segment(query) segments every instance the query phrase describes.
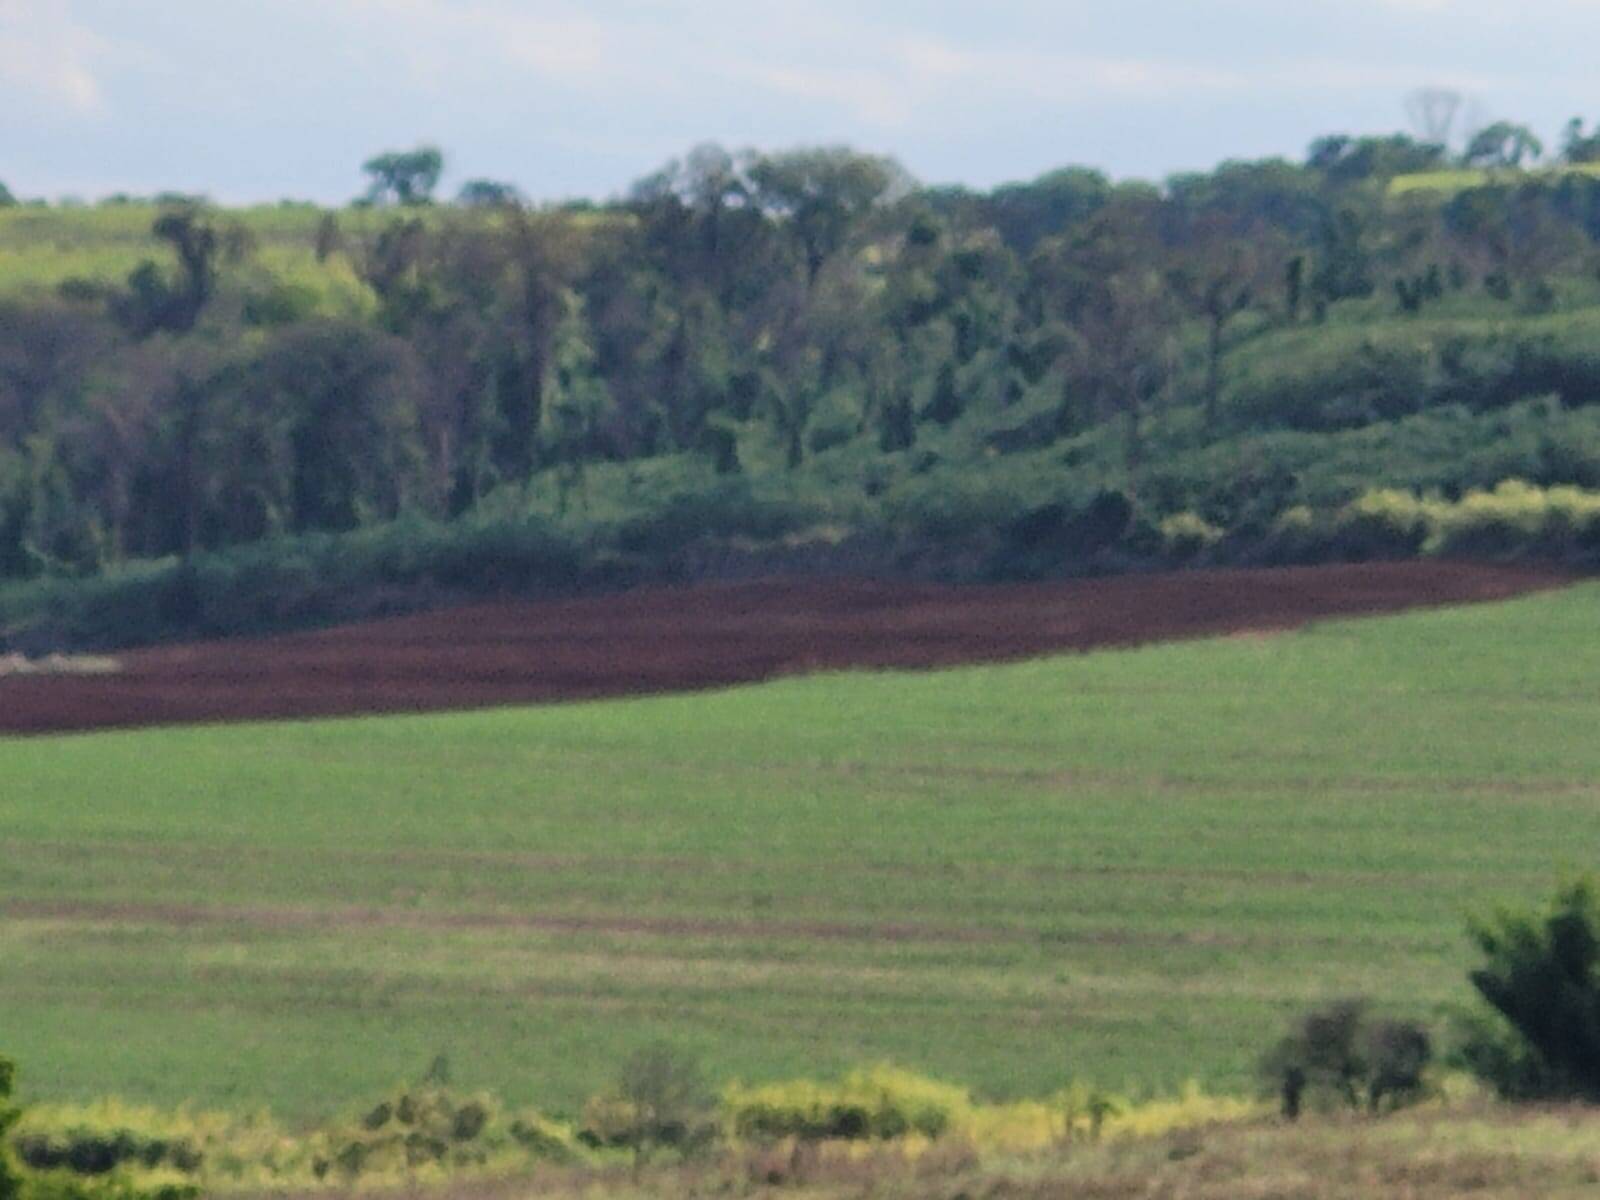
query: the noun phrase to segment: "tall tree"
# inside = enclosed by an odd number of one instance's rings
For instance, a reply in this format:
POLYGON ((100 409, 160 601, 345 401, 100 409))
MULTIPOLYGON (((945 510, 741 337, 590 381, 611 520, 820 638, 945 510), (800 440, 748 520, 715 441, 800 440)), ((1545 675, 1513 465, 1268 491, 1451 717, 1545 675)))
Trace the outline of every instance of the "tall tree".
POLYGON ((437 147, 425 145, 408 151, 387 151, 368 159, 362 166, 362 171, 370 177, 367 199, 373 203, 394 202, 406 207, 430 203, 444 168, 444 156, 437 147))
POLYGON ((908 173, 892 159, 859 153, 843 147, 801 149, 754 157, 745 166, 755 201, 762 210, 786 223, 800 247, 808 283, 814 284, 826 260, 843 246, 856 222, 878 204, 905 192, 912 184, 908 173))

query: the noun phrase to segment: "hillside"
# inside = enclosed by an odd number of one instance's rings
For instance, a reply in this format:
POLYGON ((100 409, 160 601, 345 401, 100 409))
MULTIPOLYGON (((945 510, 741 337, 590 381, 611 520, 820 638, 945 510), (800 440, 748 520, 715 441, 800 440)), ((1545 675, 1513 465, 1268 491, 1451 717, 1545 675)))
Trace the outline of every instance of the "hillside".
POLYGON ((0 739, 0 819, 8 868, 0 892, 7 966, 0 983, 10 1046, 38 1099, 122 1094, 132 1100, 314 1115, 356 1104, 446 1053, 465 1084, 571 1114, 630 1051, 656 1035, 697 1052, 714 1080, 818 1076, 885 1059, 1001 1097, 1042 1096, 1076 1079, 1139 1095, 1171 1095, 1189 1077, 1223 1092, 1250 1093, 1264 1044, 1296 1012, 1350 993, 1430 1023, 1470 999, 1465 915, 1498 901, 1528 903, 1597 835, 1594 586, 1581 586, 1507 602, 1316 625, 1310 629, 925 673, 827 674, 703 694, 467 713, 0 739))
POLYGON ((758 573, 880 574, 945 581, 1050 577, 1175 565, 1343 560, 1439 553, 1592 563, 1600 543, 1585 496, 1520 493, 1446 520, 1438 506, 1516 479, 1540 489, 1600 489, 1599 181, 1590 168, 1438 174, 1438 149, 1394 138, 1320 141, 1305 162, 1232 163, 1150 187, 1074 167, 985 193, 919 186, 889 160, 841 149, 733 156, 704 146, 609 204, 534 210, 509 198, 326 210, 296 203, 228 212, 185 200, 0 208, 0 636, 26 648, 103 645, 291 627, 505 592, 559 593, 758 573), (1426 519, 1397 516, 1387 488, 1433 504, 1426 519))

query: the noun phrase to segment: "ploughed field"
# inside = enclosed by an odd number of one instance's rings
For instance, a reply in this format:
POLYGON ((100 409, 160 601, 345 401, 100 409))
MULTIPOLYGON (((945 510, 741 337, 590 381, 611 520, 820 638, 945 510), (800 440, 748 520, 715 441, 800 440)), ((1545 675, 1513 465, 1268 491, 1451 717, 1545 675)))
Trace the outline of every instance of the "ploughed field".
MULTIPOLYGON (((1283 630, 928 672, 807 674, 721 691, 455 713, 173 728, 0 739, 0 1043, 26 1065, 31 1097, 121 1095, 309 1115, 345 1107, 449 1054, 458 1084, 573 1112, 641 1042, 664 1036, 699 1052, 712 1079, 813 1075, 884 1058, 1000 1096, 1047 1093, 1073 1077, 1139 1092, 1198 1078, 1217 1090, 1249 1088, 1255 1059, 1291 1011, 1349 993, 1422 1017, 1467 999, 1464 915, 1498 900, 1537 900, 1564 869, 1590 865, 1600 834, 1600 585, 1583 584, 1515 599, 1283 630)), ((1302 602, 1288 611, 1169 613, 1162 634, 1271 628, 1360 607, 1311 588, 1317 574, 1293 572, 1259 579, 1302 602)), ((698 684, 844 662, 813 632, 810 656, 778 655, 759 671, 677 677, 698 684)), ((826 620, 758 606, 761 589, 730 589, 750 601, 740 637, 826 620)), ((1476 593, 1424 570, 1428 601, 1493 597, 1517 577, 1474 573, 1476 593)), ((1130 638, 1137 587, 1079 624, 1130 638)), ((1013 640, 968 638, 998 656, 1087 643, 1013 640)), ((101 682, 24 678, 0 683, 0 707, 42 685, 101 682)), ((688 591, 676 613, 652 594, 659 628, 704 610, 688 591)), ((618 691, 670 685, 617 665, 618 691)), ((938 653, 865 662, 937 664, 955 653, 930 633, 938 653)))
POLYGON ((487 604, 286 636, 142 650, 122 655, 120 671, 0 677, 0 734, 205 721, 447 709, 699 689, 822 669, 944 666, 1219 633, 1289 628, 1317 618, 1511 596, 1562 581, 1554 572, 1432 562, 1371 564, 1256 571, 1220 570, 1021 586, 957 587, 846 580, 814 580, 639 590, 618 595, 540 602, 487 604))

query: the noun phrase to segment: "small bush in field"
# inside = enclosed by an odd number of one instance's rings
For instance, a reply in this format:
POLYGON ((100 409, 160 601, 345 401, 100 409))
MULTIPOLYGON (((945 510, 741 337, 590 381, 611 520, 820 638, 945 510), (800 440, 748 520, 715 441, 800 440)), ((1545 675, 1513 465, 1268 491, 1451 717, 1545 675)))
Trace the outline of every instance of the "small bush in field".
POLYGON ((1298 1118, 1307 1100, 1378 1112, 1420 1099, 1425 1087, 1424 1074, 1432 1059, 1432 1041, 1424 1028, 1414 1022, 1372 1017, 1364 1000, 1343 1000, 1306 1013, 1263 1059, 1263 1078, 1280 1098, 1281 1112, 1288 1120, 1298 1118))
POLYGON ((972 1099, 967 1090, 887 1067, 881 1066, 849 1073, 841 1081, 822 1083, 810 1080, 798 1080, 752 1088, 729 1088, 723 1101, 739 1136, 766 1139, 792 1136, 808 1140, 840 1139, 845 1140, 890 1139, 912 1134, 937 1138, 972 1111, 972 1099))
POLYGON ((715 1140, 718 1130, 712 1118, 713 1101, 695 1058, 666 1044, 655 1044, 638 1051, 624 1063, 615 1092, 592 1099, 586 1106, 580 1139, 594 1147, 631 1148, 641 1159, 653 1150, 667 1148, 687 1153, 703 1148, 715 1140))

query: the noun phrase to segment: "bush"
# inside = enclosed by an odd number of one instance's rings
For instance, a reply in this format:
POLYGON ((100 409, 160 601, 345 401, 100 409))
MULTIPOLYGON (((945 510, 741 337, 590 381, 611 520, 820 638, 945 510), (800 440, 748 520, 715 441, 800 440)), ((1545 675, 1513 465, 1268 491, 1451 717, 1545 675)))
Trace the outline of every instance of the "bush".
POLYGON ((748 1089, 733 1087, 725 1094, 725 1105, 738 1136, 765 1139, 795 1137, 807 1140, 839 1139, 843 1140, 892 1139, 913 1133, 934 1139, 972 1112, 971 1095, 963 1088, 940 1083, 889 1067, 881 1066, 849 1073, 843 1080, 829 1083, 799 1080, 748 1089))
POLYGON ((1222 540, 1224 532, 1193 512, 1181 512, 1163 519, 1158 527, 1167 556, 1180 561, 1192 559, 1222 540))
POLYGON ((1571 487, 1557 487, 1544 490, 1516 480, 1507 480, 1490 492, 1473 492, 1454 505, 1440 508, 1435 516, 1435 532, 1429 548, 1436 553, 1476 557, 1509 558, 1534 557, 1561 561, 1582 559, 1600 549, 1600 495, 1571 487))
POLYGON ((1470 933, 1487 962, 1469 974, 1474 988, 1498 1018, 1470 1022, 1459 1054, 1460 1060, 1503 1096, 1510 1098, 1576 1098, 1600 1102, 1600 881, 1586 877, 1563 887, 1543 909, 1530 911, 1503 910, 1490 918, 1474 922, 1470 933))
POLYGON ((1263 1077, 1280 1098, 1282 1115, 1291 1120, 1298 1118, 1307 1099, 1355 1108, 1364 1106, 1374 1114, 1418 1099, 1424 1091, 1424 1073, 1432 1058, 1432 1045, 1427 1031, 1413 1022, 1371 1017, 1365 1000, 1343 1000, 1305 1014, 1262 1060, 1263 1077))
POLYGON ((594 1147, 632 1148, 640 1159, 656 1148, 670 1148, 686 1153, 701 1149, 717 1138, 717 1127, 711 1119, 712 1099, 695 1058, 664 1043, 643 1048, 625 1062, 614 1092, 591 1099, 586 1106, 580 1140, 594 1147))
POLYGON ((1392 490, 1373 490, 1357 499, 1336 514, 1333 525, 1333 550, 1338 558, 1357 561, 1412 558, 1418 555, 1430 533, 1428 504, 1405 492, 1392 490))
POLYGON ((20 1181, 6 1144, 6 1135, 21 1115, 19 1110, 9 1103, 14 1086, 15 1072, 14 1064, 8 1059, 0 1056, 0 1200, 15 1200, 20 1186, 20 1181))
POLYGON ((408 1174, 426 1168, 460 1169, 483 1168, 505 1161, 510 1150, 548 1161, 565 1161, 575 1153, 570 1134, 561 1126, 530 1113, 505 1122, 494 1100, 484 1095, 461 1096, 438 1084, 429 1083, 399 1090, 353 1120, 318 1136, 311 1169, 319 1179, 333 1172, 347 1177, 408 1174))

